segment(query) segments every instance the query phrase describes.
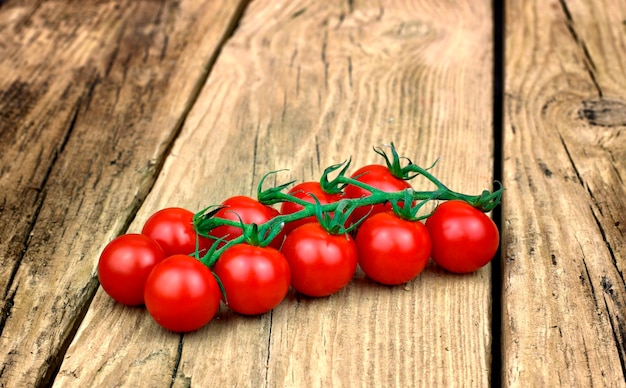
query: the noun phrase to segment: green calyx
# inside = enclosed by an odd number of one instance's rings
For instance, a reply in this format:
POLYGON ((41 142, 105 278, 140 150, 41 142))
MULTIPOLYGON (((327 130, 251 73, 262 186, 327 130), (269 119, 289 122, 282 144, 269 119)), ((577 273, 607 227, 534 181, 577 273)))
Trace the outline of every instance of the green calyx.
MULTIPOLYGON (((408 180, 413 179, 420 174, 412 171, 411 166, 414 166, 413 162, 407 157, 399 156, 394 144, 393 142, 388 146, 391 152, 391 161, 385 150, 380 147, 373 147, 374 152, 375 152, 383 158, 387 167, 393 176, 399 179, 408 180), (403 167, 403 160, 405 164, 403 167)), ((430 167, 430 168, 434 167, 434 164, 430 167)))
POLYGON ((325 192, 331 194, 341 194, 348 183, 344 182, 342 178, 345 178, 345 175, 351 163, 351 158, 341 163, 330 166, 325 169, 320 180, 320 185, 325 192), (338 171, 338 175, 333 179, 329 179, 329 175, 337 171, 338 171))
POLYGON ((331 234, 337 235, 342 234, 348 234, 358 226, 361 222, 357 222, 347 227, 346 226, 350 216, 352 213, 358 206, 355 202, 345 199, 338 201, 334 211, 331 212, 325 211, 323 206, 313 194, 312 196, 316 203, 316 217, 318 222, 324 230, 331 234))
POLYGON ((413 190, 410 188, 403 191, 404 196, 401 200, 399 199, 392 200, 391 203, 394 213, 401 218, 411 221, 418 221, 422 219, 426 218, 431 214, 419 216, 418 214, 422 207, 433 198, 428 198, 417 201, 413 199, 413 190))
POLYGON ((278 203, 283 202, 282 197, 283 191, 297 181, 293 180, 284 184, 264 190, 263 189, 264 183, 267 178, 268 177, 282 171, 287 171, 285 170, 278 170, 276 171, 272 171, 264 175, 261 179, 257 187, 257 197, 258 201, 267 205, 272 205, 278 203))

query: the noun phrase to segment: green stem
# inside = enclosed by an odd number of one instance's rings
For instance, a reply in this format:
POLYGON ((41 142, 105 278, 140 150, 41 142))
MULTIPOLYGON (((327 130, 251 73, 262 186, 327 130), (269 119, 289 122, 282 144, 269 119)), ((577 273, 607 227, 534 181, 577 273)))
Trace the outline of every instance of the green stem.
MULTIPOLYGON (((283 227, 287 223, 299 220, 307 217, 314 216, 319 212, 334 212, 341 204, 342 208, 369 206, 389 202, 395 204, 410 198, 414 201, 420 201, 418 208, 424 205, 429 200, 462 200, 486 212, 492 209, 499 203, 503 188, 492 193, 485 191, 480 195, 466 195, 451 190, 426 170, 416 165, 411 165, 411 170, 425 177, 437 186, 437 190, 431 191, 415 191, 408 189, 396 192, 386 192, 349 177, 341 175, 334 179, 338 184, 347 185, 355 185, 368 191, 372 194, 363 198, 343 199, 338 202, 322 205, 306 201, 274 189, 270 189, 266 192, 260 192, 260 196, 264 197, 264 203, 276 203, 288 201, 300 204, 304 208, 297 212, 278 216, 263 224, 258 225, 258 229, 267 233, 283 227)), ((205 237, 210 237, 209 233, 213 228, 224 225, 242 227, 242 222, 212 217, 207 218, 198 214, 194 219, 194 225, 198 234, 205 237)), ((234 245, 245 242, 247 238, 245 234, 227 242, 224 246, 210 252, 200 259, 203 263, 210 267, 215 264, 220 255, 227 249, 234 245)), ((268 233, 275 237, 277 233, 268 233)), ((269 243, 268 240, 260 244, 269 243)))
MULTIPOLYGON (((490 211, 499 204, 504 188, 501 187, 492 192, 485 190, 479 195, 467 195, 451 190, 427 170, 435 166, 424 168, 412 163, 410 159, 398 155, 392 142, 391 146, 391 161, 383 149, 374 148, 375 152, 382 156, 391 172, 400 179, 412 179, 420 175, 424 177, 436 186, 436 190, 428 191, 415 191, 411 188, 397 192, 386 192, 353 178, 345 176, 351 160, 326 168, 320 180, 320 184, 325 191, 331 193, 341 193, 346 186, 353 185, 372 193, 369 196, 351 199, 343 199, 338 202, 322 205, 316 200, 312 203, 284 192, 294 181, 262 191, 263 183, 268 176, 278 171, 271 172, 263 177, 258 185, 257 196, 260 202, 267 205, 285 202, 290 202, 300 205, 303 209, 292 214, 280 215, 261 225, 246 225, 241 222, 213 217, 220 207, 210 207, 194 215, 194 227, 199 235, 210 238, 209 232, 216 227, 226 225, 241 228, 243 232, 241 236, 226 242, 223 246, 218 248, 218 244, 225 241, 216 241, 209 251, 200 260, 209 267, 213 266, 223 252, 232 246, 245 242, 266 246, 281 231, 285 224, 308 217, 342 211, 342 217, 334 221, 342 222, 355 208, 385 203, 391 203, 395 213, 404 218, 418 220, 426 218, 431 215, 416 216, 423 205, 432 200, 461 200, 485 212, 490 211), (338 175, 334 178, 329 180, 330 173, 338 175), (407 161, 407 165, 402 166, 401 160, 407 161)), ((345 229, 332 227, 343 233, 352 228, 345 229)))

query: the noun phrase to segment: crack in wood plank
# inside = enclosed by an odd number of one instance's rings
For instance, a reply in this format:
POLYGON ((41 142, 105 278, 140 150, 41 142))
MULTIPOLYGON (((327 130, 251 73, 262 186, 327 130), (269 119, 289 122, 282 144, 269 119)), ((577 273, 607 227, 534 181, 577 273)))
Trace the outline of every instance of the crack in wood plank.
POLYGON ((597 70, 594 61, 584 40, 581 38, 576 30, 575 23, 573 19, 566 0, 558 0, 565 17, 566 25, 573 39, 580 47, 586 60, 585 65, 590 78, 596 89, 599 97, 603 97, 603 91, 596 77, 596 72, 597 70))
POLYGON ((11 314, 11 310, 14 305, 14 299, 18 289, 18 284, 13 289, 13 283, 21 264, 28 249, 32 234, 39 217, 40 212, 46 197, 45 188, 58 159, 59 154, 62 153, 75 126, 76 120, 81 104, 80 98, 79 98, 74 109, 73 113, 70 117, 69 123, 60 143, 53 152, 42 180, 35 199, 35 204, 32 218, 29 221, 29 225, 26 231, 26 237, 23 243, 23 247, 14 261, 3 292, 3 298, 4 302, 0 311, 0 335, 1 337, 7 320, 11 314), (9 295, 11 288, 14 291, 9 295))

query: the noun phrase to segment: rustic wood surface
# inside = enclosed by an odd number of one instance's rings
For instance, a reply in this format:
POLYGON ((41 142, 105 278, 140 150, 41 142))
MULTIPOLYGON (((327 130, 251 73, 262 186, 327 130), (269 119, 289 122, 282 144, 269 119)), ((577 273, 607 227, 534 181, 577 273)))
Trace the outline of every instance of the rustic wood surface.
POLYGON ((505 128, 504 135, 504 184, 508 191, 503 207, 504 242, 503 247, 503 381, 510 386, 624 386, 626 373, 626 284, 624 278, 626 250, 626 188, 623 181, 626 170, 626 72, 625 3, 617 1, 594 1, 528 2, 519 0, 507 3, 505 128))
MULTIPOLYGON (((460 0, 445 2, 429 0, 318 2, 310 0, 81 2, 0 0, 0 293, 0 386, 404 386, 626 386, 625 238, 626 100, 625 56, 626 6, 616 0, 507 1, 503 19, 499 2, 460 0), (440 157, 433 173, 458 192, 479 193, 499 177, 507 188, 501 212, 502 257, 470 276, 450 275, 431 264, 417 279, 399 287, 384 287, 371 282, 359 271, 349 287, 329 298, 309 299, 291 292, 276 310, 258 317, 241 317, 222 306, 216 319, 199 331, 182 335, 161 330, 144 309, 116 305, 97 285, 96 266, 100 251, 116 234, 138 231, 153 211, 173 205, 198 210, 233 195, 254 195, 260 178, 269 171, 288 168, 267 184, 318 178, 324 167, 352 157, 354 167, 380 161, 370 148, 392 142, 416 163, 427 166, 440 157), (493 42, 504 39, 506 51, 493 42)), ((430 189, 423 181, 416 181, 416 189, 430 189)))

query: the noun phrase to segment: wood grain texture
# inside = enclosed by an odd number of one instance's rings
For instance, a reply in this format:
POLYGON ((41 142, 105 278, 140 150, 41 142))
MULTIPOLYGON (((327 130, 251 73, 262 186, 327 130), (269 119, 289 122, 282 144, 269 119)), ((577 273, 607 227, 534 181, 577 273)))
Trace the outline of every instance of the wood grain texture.
MULTIPOLYGON (((379 161, 370 148, 394 140, 400 151, 425 166, 442 157, 435 173, 452 187, 462 192, 478 192, 492 185, 492 15, 489 1, 401 1, 369 2, 257 1, 251 3, 232 38, 224 47, 155 184, 129 230, 136 232, 151 213, 166 206, 182 206, 196 210, 238 194, 254 195, 260 178, 269 171, 289 168, 267 183, 317 179, 325 166, 353 157, 354 166, 379 161)), ((147 314, 115 305, 99 290, 67 354, 55 384, 59 386, 150 382, 154 385, 195 386, 383 386, 446 385, 485 386, 489 383, 491 363, 491 290, 489 266, 471 276, 452 276, 430 266, 418 279, 400 287, 379 287, 359 274, 346 290, 329 298, 310 300, 291 294, 274 312, 257 317, 242 317, 222 308, 217 319, 197 332, 179 336, 161 331, 147 314)), ((418 182, 416 188, 431 187, 418 182)))
POLYGON ((32 386, 49 384, 59 367, 62 357, 98 286, 95 270, 99 251, 107 241, 125 230, 154 181, 165 152, 180 128, 182 119, 203 80, 218 46, 230 27, 239 7, 238 3, 192 2, 105 2, 10 1, 0 4, 0 205, 0 290, 2 297, 0 322, 0 386, 32 386))
POLYGON ((507 191, 503 209, 504 228, 503 333, 503 382, 508 386, 624 386, 626 382, 626 286, 623 273, 625 269, 626 188, 623 179, 626 174, 625 68, 626 58, 624 28, 626 8, 621 1, 564 1, 510 1, 507 8, 506 102, 504 181, 507 191))

